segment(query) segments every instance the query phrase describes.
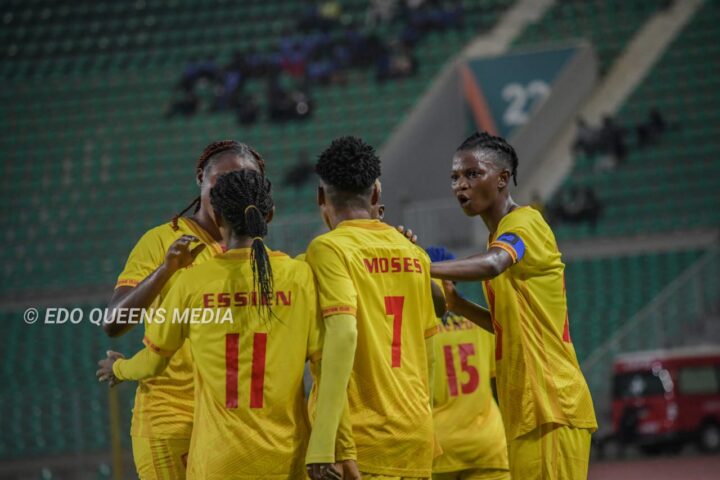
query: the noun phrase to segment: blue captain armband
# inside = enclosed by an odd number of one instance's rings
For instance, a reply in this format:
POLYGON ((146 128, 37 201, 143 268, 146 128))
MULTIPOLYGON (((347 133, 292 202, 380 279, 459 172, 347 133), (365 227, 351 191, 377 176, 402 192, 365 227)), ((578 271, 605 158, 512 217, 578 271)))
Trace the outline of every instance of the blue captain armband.
POLYGON ((525 251, 525 245, 522 239, 514 233, 509 232, 503 234, 490 244, 490 247, 497 247, 502 249, 509 253, 513 259, 513 263, 517 263, 524 257, 525 251))

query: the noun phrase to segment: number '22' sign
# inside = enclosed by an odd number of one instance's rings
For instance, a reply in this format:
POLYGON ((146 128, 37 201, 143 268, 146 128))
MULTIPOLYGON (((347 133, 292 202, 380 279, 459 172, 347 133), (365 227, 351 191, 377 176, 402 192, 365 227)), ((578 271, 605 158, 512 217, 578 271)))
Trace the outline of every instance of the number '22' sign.
POLYGON ((531 108, 535 106, 538 102, 544 101, 550 93, 550 88, 548 84, 541 80, 534 80, 525 85, 515 82, 507 84, 502 90, 501 94, 504 100, 509 103, 503 114, 503 122, 507 125, 513 127, 526 124, 529 119, 531 108))

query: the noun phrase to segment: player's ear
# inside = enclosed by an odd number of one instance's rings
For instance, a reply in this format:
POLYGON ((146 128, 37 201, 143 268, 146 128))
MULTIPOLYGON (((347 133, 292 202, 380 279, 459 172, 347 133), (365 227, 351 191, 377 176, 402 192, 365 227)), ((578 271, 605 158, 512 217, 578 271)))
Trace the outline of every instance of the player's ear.
POLYGON ((498 190, 500 190, 508 186, 509 185, 510 171, 506 169, 503 169, 500 173, 498 177, 498 190))
POLYGON ((266 224, 270 224, 272 221, 274 217, 275 209, 274 205, 270 212, 266 215, 265 220, 266 224))
POLYGON ((371 197, 371 205, 376 205, 380 202, 381 188, 379 182, 380 181, 376 181, 373 187, 373 191, 371 197))
POLYGON ((196 171, 196 183, 199 188, 202 184, 204 179, 204 174, 203 169, 199 168, 196 171))
POLYGON ((317 202, 318 206, 324 206, 326 202, 325 193, 325 191, 322 185, 319 185, 317 191, 317 202))

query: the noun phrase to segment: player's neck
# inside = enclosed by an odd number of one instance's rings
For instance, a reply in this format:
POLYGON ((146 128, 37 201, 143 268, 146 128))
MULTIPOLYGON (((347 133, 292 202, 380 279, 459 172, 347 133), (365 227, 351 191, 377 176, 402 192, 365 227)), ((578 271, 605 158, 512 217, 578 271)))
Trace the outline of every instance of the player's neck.
POLYGON ((489 232, 494 233, 497 229, 500 222, 506 215, 518 207, 518 204, 515 203, 510 195, 508 195, 497 199, 499 200, 485 212, 481 213, 481 217, 489 232))
POLYGON ((347 208, 343 209, 337 209, 333 212, 332 225, 336 228, 341 222, 351 220, 361 220, 372 219, 372 215, 370 211, 366 209, 358 208, 347 208))
POLYGON ((238 237, 233 234, 227 241, 227 246, 228 250, 234 249, 247 248, 252 247, 253 239, 247 236, 238 237))
POLYGON ((222 236, 219 229, 211 217, 209 213, 206 209, 201 207, 191 218, 202 228, 209 234, 210 234, 215 241, 222 243, 223 241, 222 236))

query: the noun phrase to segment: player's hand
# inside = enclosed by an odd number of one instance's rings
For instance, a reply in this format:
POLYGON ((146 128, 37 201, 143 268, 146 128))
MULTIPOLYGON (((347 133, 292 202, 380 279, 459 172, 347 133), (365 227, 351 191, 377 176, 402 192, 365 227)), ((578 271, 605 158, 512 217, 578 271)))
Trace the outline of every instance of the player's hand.
POLYGON ((123 354, 109 350, 106 353, 107 357, 99 361, 98 364, 101 368, 96 371, 96 376, 100 382, 110 382, 110 388, 122 382, 116 378, 113 372, 113 365, 118 358, 125 358, 123 354))
POLYGON ((205 249, 206 245, 202 243, 191 249, 191 244, 200 241, 197 237, 190 235, 183 235, 174 242, 169 248, 166 254, 164 263, 165 267, 169 269, 173 273, 192 264, 198 255, 205 249))
POLYGON ((313 480, 341 480, 343 477, 341 471, 337 470, 333 464, 308 464, 307 467, 307 473, 309 477, 313 480))
POLYGON ((447 280, 443 280, 442 282, 445 298, 446 307, 447 311, 453 311, 460 297, 457 291, 453 282, 447 280))
POLYGON ((418 239, 416 234, 415 236, 412 231, 412 230, 403 226, 404 225, 400 225, 395 228, 403 235, 414 244, 416 244, 418 239))
POLYGON ((342 476, 343 480, 359 480, 362 478, 358 468, 356 460, 346 460, 335 464, 336 468, 342 471, 342 476))

